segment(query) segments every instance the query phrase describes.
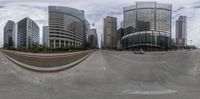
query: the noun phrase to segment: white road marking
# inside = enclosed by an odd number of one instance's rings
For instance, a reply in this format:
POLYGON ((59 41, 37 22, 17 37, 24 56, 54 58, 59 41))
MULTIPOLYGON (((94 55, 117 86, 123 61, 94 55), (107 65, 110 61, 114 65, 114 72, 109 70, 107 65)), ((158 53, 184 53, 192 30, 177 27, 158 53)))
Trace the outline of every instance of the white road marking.
POLYGON ((106 69, 105 65, 103 68, 104 72, 106 69))
POLYGON ((6 65, 8 63, 4 61, 2 63, 6 65))
POLYGON ((151 91, 144 91, 136 90, 138 91, 132 90, 129 89, 129 90, 120 91, 123 93, 128 94, 136 94, 147 95, 151 95, 164 94, 170 94, 175 93, 178 91, 170 89, 165 90, 151 91))
POLYGON ((189 72, 194 76, 198 75, 200 71, 199 70, 199 63, 196 63, 194 68, 189 72))

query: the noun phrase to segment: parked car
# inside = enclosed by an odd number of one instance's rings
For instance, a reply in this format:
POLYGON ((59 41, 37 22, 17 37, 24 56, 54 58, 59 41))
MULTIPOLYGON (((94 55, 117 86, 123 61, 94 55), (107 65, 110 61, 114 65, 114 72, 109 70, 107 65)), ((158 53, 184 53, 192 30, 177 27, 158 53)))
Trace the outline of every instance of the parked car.
POLYGON ((192 51, 194 49, 189 49, 186 51, 192 51))
POLYGON ((139 51, 134 51, 134 54, 144 54, 144 52, 141 48, 139 51))

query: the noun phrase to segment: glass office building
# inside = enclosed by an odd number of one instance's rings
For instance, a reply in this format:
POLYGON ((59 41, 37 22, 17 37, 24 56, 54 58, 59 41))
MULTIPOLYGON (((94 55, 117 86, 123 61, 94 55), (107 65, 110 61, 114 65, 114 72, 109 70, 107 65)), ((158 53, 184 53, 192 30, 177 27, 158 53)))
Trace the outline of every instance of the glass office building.
POLYGON ((35 44, 36 46, 39 45, 39 26, 31 19, 27 17, 28 18, 25 18, 18 22, 17 37, 17 44, 18 48, 24 48, 29 49, 33 47, 35 44))
POLYGON ((141 49, 149 51, 154 50, 166 50, 170 47, 171 33, 171 19, 172 13, 171 15, 172 9, 172 5, 168 4, 164 4, 153 2, 136 2, 136 5, 132 5, 124 8, 124 33, 125 35, 121 38, 122 42, 123 48, 128 49, 138 50, 141 49))
POLYGON ((49 34, 48 30, 48 26, 43 26, 43 44, 44 46, 48 46, 49 34))
POLYGON ((98 47, 98 43, 97 30, 95 29, 90 29, 90 33, 88 35, 88 39, 89 47, 92 48, 97 48, 98 47))
POLYGON ((74 8, 55 6, 49 6, 49 46, 53 48, 62 47, 82 47, 84 46, 85 38, 85 24, 84 11, 82 10, 74 9, 74 8))
POLYGON ((15 25, 14 21, 9 20, 6 24, 4 28, 4 48, 10 48, 14 47, 14 37, 15 33, 14 35, 15 31, 15 25))
POLYGON ((89 47, 88 42, 88 36, 90 33, 90 24, 87 19, 85 19, 84 28, 84 47, 89 47))

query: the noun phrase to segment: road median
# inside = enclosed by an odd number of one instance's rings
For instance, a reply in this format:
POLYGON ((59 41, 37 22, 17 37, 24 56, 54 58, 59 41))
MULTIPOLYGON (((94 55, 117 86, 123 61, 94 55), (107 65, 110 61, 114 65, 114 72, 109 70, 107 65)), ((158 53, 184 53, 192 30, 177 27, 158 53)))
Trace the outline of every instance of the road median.
POLYGON ((39 72, 52 72, 59 71, 70 68, 78 64, 87 58, 94 50, 83 51, 71 53, 67 53, 51 54, 43 54, 45 55, 39 54, 27 53, 11 51, 3 50, 2 53, 5 56, 11 61, 20 66, 27 69, 32 70, 39 72))

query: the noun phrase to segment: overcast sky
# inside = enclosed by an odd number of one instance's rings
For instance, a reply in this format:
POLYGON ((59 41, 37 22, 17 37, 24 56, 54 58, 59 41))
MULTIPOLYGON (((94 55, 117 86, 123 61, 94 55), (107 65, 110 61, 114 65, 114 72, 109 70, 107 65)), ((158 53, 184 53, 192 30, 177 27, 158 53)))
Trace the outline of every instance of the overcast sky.
MULTIPOLYGON (((42 39, 42 26, 47 25, 48 25, 48 16, 47 9, 48 5, 53 5, 71 7, 85 11, 85 16, 91 24, 95 23, 95 26, 90 28, 96 28, 98 33, 99 41, 100 43, 100 38, 103 31, 103 19, 107 16, 113 16, 118 18, 118 27, 123 18, 123 7, 135 4, 136 0, 5 0, 0 0, 0 47, 3 46, 3 29, 5 25, 5 24, 8 20, 12 20, 16 22, 26 17, 29 17, 35 21, 40 27, 40 39, 41 37, 42 39)), ((172 14, 172 31, 173 39, 175 36, 175 21, 180 15, 184 15, 187 16, 188 20, 188 40, 192 40, 193 40, 192 44, 194 44, 200 47, 200 0, 153 0, 158 2, 159 3, 165 3, 172 4, 173 9, 172 14)), ((137 0, 138 1, 145 1, 143 0, 137 0)), ((188 44, 192 42, 188 41, 188 44)), ((149 0, 144 0, 147 1, 151 1, 149 0)), ((41 42, 41 38, 40 40, 40 44, 41 42)))

